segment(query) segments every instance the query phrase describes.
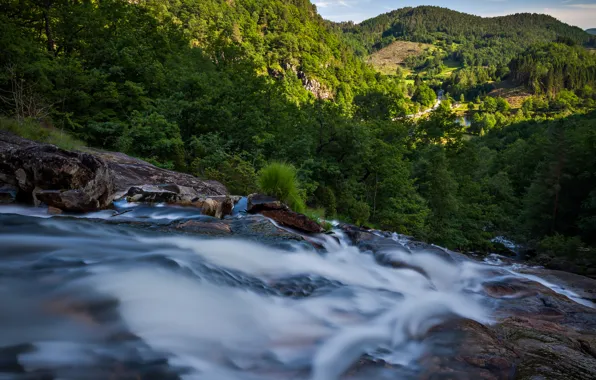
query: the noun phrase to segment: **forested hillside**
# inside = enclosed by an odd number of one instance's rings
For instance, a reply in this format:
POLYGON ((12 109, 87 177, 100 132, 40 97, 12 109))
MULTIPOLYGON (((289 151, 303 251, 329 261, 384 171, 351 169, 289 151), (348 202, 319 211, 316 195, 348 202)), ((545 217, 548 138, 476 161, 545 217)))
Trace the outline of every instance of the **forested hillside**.
POLYGON ((594 131, 596 95, 594 91, 594 59, 578 45, 588 41, 586 33, 547 16, 523 15, 486 19, 432 7, 398 10, 358 25, 342 25, 344 33, 338 33, 338 25, 324 22, 308 0, 218 0, 140 1, 104 0, 96 2, 36 1, 1 2, 0 11, 0 128, 43 135, 57 131, 76 137, 89 146, 128 153, 162 166, 223 182, 236 195, 257 191, 257 173, 270 162, 283 161, 296 166, 300 183, 299 196, 311 208, 323 209, 326 216, 412 235, 455 249, 489 251, 497 248, 492 239, 503 234, 542 252, 551 252, 557 244, 568 252, 594 245, 594 131), (360 56, 397 38, 430 42, 439 47, 420 63, 426 73, 407 83, 402 76, 377 74, 360 56), (505 99, 483 96, 488 83, 508 76, 512 57, 511 77, 535 93, 514 109, 505 99), (445 51, 467 65, 448 77, 438 75, 445 51), (435 103, 438 88, 450 92, 434 112, 427 112, 435 103), (457 121, 458 111, 471 119, 469 125, 457 121))
POLYGON ((590 40, 590 36, 579 28, 567 25, 550 16, 537 14, 518 14, 500 17, 484 18, 438 7, 424 6, 413 8, 402 8, 365 21, 357 25, 346 23, 336 25, 342 31, 345 39, 361 53, 368 53, 386 46, 398 39, 427 43, 437 43, 446 48, 453 58, 465 65, 473 66, 506 65, 510 59, 533 44, 549 42, 559 39, 571 40, 579 44, 587 44, 590 40))
POLYGON ((539 45, 529 49, 510 63, 511 75, 512 79, 529 88, 535 93, 546 93, 553 96, 564 90, 591 92, 596 83, 596 56, 579 46, 570 46, 558 43, 553 43, 546 45, 539 45))

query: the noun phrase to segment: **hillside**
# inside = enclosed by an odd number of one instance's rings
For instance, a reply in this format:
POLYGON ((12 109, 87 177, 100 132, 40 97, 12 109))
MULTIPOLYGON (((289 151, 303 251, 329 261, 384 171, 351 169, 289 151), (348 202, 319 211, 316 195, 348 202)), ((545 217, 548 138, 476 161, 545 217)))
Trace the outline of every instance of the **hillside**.
POLYGON ((357 25, 350 23, 335 24, 336 29, 341 31, 347 43, 370 53, 383 48, 396 40, 403 40, 436 44, 444 47, 451 53, 453 58, 467 65, 506 65, 510 59, 533 44, 549 42, 559 39, 566 39, 579 44, 584 44, 590 42, 590 36, 579 28, 567 25, 550 16, 537 14, 516 14, 502 17, 486 18, 467 14, 440 7, 423 6, 414 8, 402 8, 365 21, 357 25))
POLYGON ((589 28, 591 29, 587 29, 586 32, 592 35, 596 35, 596 28, 589 28))
POLYGON ((391 44, 371 54, 367 61, 378 71, 387 75, 392 75, 396 73, 397 68, 404 64, 406 60, 412 57, 417 57, 421 55, 426 51, 432 47, 432 45, 406 41, 396 41, 391 44))

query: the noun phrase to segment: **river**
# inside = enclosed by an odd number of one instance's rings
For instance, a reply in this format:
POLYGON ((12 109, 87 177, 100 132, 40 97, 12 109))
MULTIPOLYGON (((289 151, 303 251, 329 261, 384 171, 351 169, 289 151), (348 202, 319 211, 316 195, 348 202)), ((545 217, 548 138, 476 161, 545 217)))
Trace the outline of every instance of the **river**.
MULTIPOLYGON (((420 360, 431 353, 451 356, 449 341, 427 340, 429 331, 445 322, 464 318, 490 326, 495 320, 496 301, 485 294, 482 283, 505 278, 527 278, 517 267, 493 260, 476 261, 442 249, 415 249, 406 236, 383 234, 392 248, 377 254, 356 245, 338 227, 332 234, 310 237, 312 245, 288 232, 264 233, 268 219, 245 216, 241 210, 227 223, 236 231, 255 223, 258 235, 203 236, 173 229, 174 223, 209 220, 194 209, 146 206, 122 202, 113 210, 75 216, 51 216, 43 209, 13 206, 0 206, 0 378, 5 379, 227 379, 299 379, 330 380, 342 378, 359 363, 381 363, 349 375, 353 379, 418 379, 423 366, 420 360)), ((578 295, 544 281, 545 285, 571 298, 578 295)))

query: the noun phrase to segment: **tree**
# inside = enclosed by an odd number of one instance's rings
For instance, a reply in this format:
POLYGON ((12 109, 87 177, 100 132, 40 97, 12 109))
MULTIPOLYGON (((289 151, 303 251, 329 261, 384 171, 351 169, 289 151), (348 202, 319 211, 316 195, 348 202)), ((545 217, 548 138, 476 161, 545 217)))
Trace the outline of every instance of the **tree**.
POLYGON ((436 97, 434 90, 433 90, 425 84, 421 84, 423 85, 418 86, 412 98, 412 100, 424 106, 429 107, 435 103, 436 97))

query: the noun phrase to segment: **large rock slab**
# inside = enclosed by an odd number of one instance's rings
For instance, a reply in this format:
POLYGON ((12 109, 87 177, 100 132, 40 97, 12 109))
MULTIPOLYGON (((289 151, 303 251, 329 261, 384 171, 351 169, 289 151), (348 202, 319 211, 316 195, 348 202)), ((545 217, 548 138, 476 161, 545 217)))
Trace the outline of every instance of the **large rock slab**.
POLYGON ((107 162, 113 174, 115 187, 119 196, 124 196, 131 187, 147 185, 161 186, 164 190, 179 194, 180 200, 189 201, 200 197, 221 196, 229 195, 227 188, 222 184, 216 181, 200 179, 189 174, 175 172, 170 170, 159 168, 145 161, 120 153, 92 150, 93 154, 107 162))
MULTIPOLYGON (((15 200, 28 201, 38 204, 42 202, 65 211, 80 212, 94 211, 110 206, 113 199, 124 197, 134 186, 133 195, 140 194, 150 202, 187 203, 210 197, 223 197, 222 202, 228 194, 226 187, 217 181, 203 180, 188 174, 179 173, 159 168, 144 161, 121 154, 89 149, 85 152, 70 152, 48 144, 44 144, 21 138, 5 131, 0 131, 0 188, 12 190, 2 191, 1 199, 6 203, 15 200)), ((224 215, 229 207, 228 201, 225 205, 224 215)))
POLYGON ((30 199, 36 203, 41 202, 67 211, 84 212, 105 208, 111 204, 114 192, 114 185, 108 165, 102 160, 90 154, 78 152, 69 152, 52 145, 31 143, 30 141, 16 138, 11 134, 0 133, 0 180, 5 183, 18 189, 18 194, 21 198, 30 199))

